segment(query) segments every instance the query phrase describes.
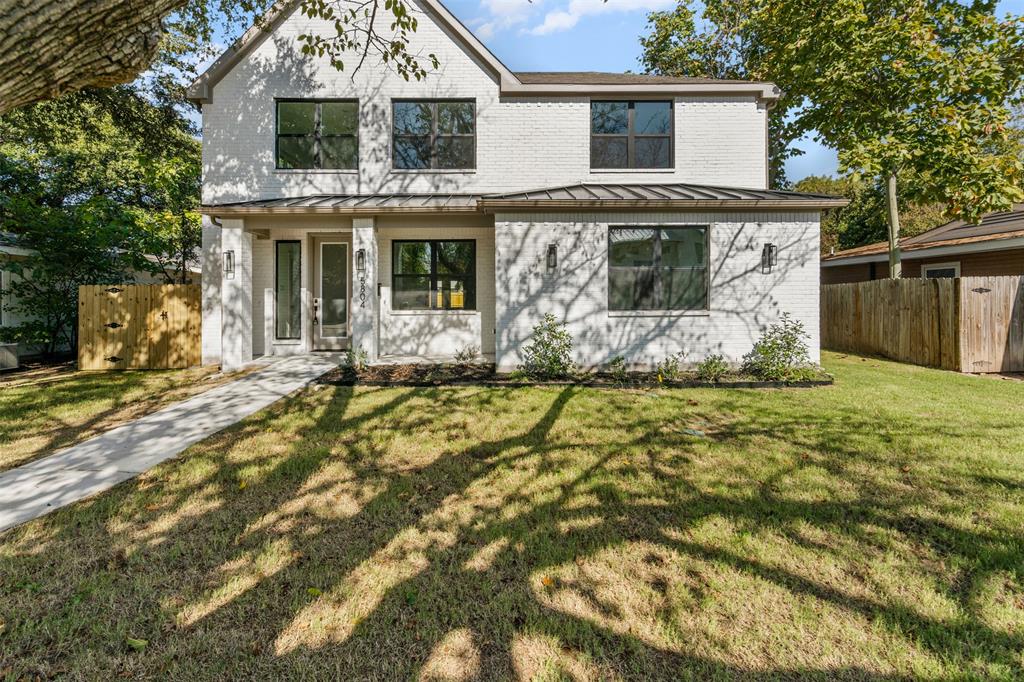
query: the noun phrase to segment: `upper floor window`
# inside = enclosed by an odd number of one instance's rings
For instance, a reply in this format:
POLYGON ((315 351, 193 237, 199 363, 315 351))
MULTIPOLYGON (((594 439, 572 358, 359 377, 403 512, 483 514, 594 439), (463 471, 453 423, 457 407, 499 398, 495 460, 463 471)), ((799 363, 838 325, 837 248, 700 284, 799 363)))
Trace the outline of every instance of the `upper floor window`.
POLYGON ((658 310, 670 311, 708 310, 707 228, 703 226, 684 227, 664 226, 638 226, 634 227, 614 227, 609 230, 608 284, 609 310, 616 311, 658 310))
POLYGON ((671 168, 673 163, 672 101, 591 101, 591 169, 650 168, 671 168))
POLYGON ((280 169, 324 169, 355 170, 358 166, 358 103, 353 101, 278 100, 276 104, 276 167, 280 169))
POLYGON ((396 169, 474 169, 476 160, 475 119, 475 103, 471 101, 441 100, 395 100, 393 104, 393 164, 396 169))

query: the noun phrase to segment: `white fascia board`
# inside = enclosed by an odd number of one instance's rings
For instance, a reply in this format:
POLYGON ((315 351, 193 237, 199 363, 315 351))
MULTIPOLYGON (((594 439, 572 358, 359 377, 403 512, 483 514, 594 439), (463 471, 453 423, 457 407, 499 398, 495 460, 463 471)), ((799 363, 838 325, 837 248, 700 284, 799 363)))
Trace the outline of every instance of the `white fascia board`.
MULTIPOLYGON (((1020 248, 1024 248, 1024 237, 1017 237, 1008 239, 983 241, 965 244, 914 250, 900 252, 902 261, 944 256, 952 256, 973 253, 992 252, 1020 248)), ((888 261, 888 251, 884 253, 821 261, 821 267, 834 267, 888 261)))

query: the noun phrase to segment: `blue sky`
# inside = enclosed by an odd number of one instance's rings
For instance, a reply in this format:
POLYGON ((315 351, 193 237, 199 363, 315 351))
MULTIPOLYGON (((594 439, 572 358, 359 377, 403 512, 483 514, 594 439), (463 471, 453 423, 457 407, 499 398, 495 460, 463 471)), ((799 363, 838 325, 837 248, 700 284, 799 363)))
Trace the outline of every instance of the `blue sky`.
MULTIPOLYGON (((448 8, 478 35, 497 56, 513 70, 555 70, 639 71, 639 37, 645 33, 646 17, 650 11, 668 9, 676 5, 674 0, 534 0, 443 0, 448 8)), ((797 144, 806 154, 789 161, 786 174, 793 181, 811 174, 827 174, 836 172, 836 157, 834 151, 806 138, 797 144)), ((1024 14, 1024 0, 1001 0, 998 5, 999 13, 1024 14)))

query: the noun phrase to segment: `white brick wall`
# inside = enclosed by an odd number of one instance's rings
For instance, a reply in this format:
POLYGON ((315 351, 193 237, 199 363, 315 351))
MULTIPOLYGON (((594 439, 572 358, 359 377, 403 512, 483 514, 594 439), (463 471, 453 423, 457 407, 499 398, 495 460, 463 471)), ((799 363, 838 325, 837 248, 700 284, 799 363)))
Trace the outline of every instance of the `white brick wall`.
POLYGON ((589 167, 589 100, 585 97, 531 98, 500 97, 496 80, 424 13, 418 10, 419 28, 412 37, 411 52, 436 53, 442 67, 422 82, 406 82, 371 58, 358 73, 337 71, 323 59, 301 54, 296 36, 309 30, 334 31, 330 25, 319 25, 295 11, 214 87, 212 102, 203 105, 203 202, 209 204, 263 198, 329 193, 422 192, 454 191, 477 192, 504 191, 583 182, 686 182, 754 188, 765 187, 765 111, 752 96, 682 97, 675 99, 675 170, 592 173, 589 167), (475 98, 477 110, 477 170, 473 172, 394 172, 390 166, 390 126, 391 98, 431 98, 475 98), (361 107, 359 172, 276 171, 274 167, 274 97, 358 98, 361 107))
POLYGON ((632 364, 649 365, 683 349, 689 362, 696 362, 715 352, 739 363, 763 329, 785 311, 805 324, 813 361, 819 362, 818 273, 819 216, 815 213, 654 213, 648 214, 559 214, 545 215, 499 214, 496 218, 497 361, 501 370, 512 370, 520 361, 519 350, 528 342, 533 327, 548 311, 567 325, 575 340, 576 360, 586 366, 604 363, 619 354, 632 364), (710 225, 710 311, 706 313, 664 314, 609 312, 607 301, 607 239, 609 225, 703 224, 710 225), (771 274, 762 274, 760 264, 761 249, 766 241, 778 245, 778 265, 771 274), (558 244, 559 263, 555 273, 548 273, 543 260, 548 243, 558 244))
POLYGON ((202 364, 207 365, 216 365, 221 363, 221 335, 222 287, 223 271, 221 245, 221 228, 213 224, 208 216, 204 216, 202 227, 202 364))

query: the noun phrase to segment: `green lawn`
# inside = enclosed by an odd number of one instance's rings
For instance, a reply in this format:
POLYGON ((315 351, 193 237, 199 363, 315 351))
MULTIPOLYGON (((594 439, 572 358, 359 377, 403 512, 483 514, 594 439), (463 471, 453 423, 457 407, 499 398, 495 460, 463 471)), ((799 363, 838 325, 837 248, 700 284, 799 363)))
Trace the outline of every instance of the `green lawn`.
POLYGON ((0 536, 0 675, 175 678, 510 679, 1016 678, 1024 668, 1024 383, 973 377, 830 353, 824 364, 838 378, 834 387, 805 390, 394 389, 323 387, 309 389, 186 452, 134 481, 0 536))
POLYGON ((196 368, 185 370, 152 371, 35 373, 5 375, 0 387, 0 471, 16 467, 52 453, 56 450, 84 440, 124 422, 156 410, 170 403, 208 389, 235 376, 216 374, 216 368, 196 368))

